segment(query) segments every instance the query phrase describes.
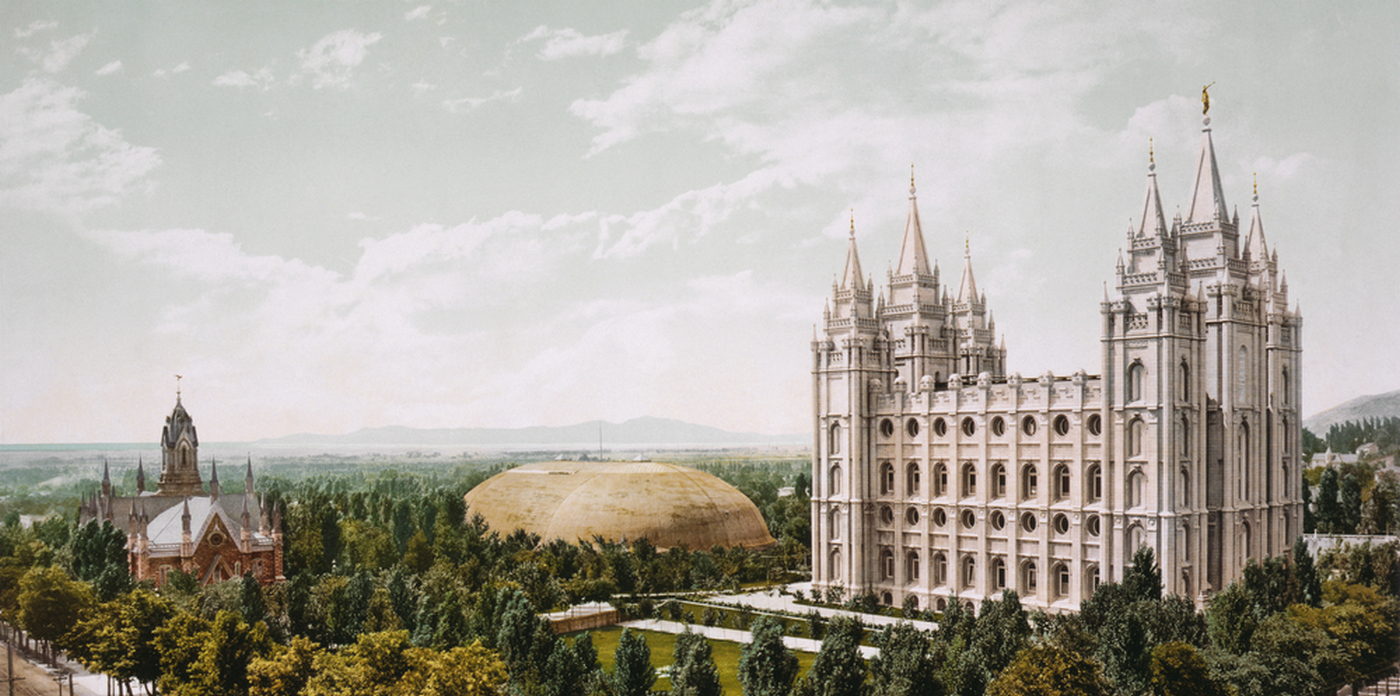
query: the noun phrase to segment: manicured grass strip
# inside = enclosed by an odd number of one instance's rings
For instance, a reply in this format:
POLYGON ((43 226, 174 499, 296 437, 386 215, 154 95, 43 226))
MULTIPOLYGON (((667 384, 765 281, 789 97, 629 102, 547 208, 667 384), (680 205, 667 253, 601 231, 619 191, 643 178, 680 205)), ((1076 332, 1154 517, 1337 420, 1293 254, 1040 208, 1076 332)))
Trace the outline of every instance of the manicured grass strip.
MULTIPOLYGON (((737 696, 743 693, 737 675, 742 644, 728 641, 708 639, 725 694, 737 696)), ((651 652, 653 666, 659 669, 671 664, 677 635, 648 631, 633 630, 642 634, 651 652)), ((615 626, 590 631, 593 643, 598 653, 600 662, 605 670, 611 672, 614 665, 614 655, 623 628, 615 626)), ((813 653, 796 652, 799 662, 798 679, 808 671, 815 656, 813 653)), ((659 678, 653 689, 659 691, 670 691, 669 679, 659 678)), ((580 634, 567 634, 571 638, 580 634)))

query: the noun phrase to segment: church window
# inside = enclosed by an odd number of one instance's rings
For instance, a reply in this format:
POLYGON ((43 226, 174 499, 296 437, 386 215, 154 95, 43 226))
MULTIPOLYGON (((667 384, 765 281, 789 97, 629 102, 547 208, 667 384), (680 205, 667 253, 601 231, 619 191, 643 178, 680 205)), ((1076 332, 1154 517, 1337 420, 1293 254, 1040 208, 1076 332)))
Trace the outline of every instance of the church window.
POLYGON ((918 495, 920 491, 921 479, 921 472, 920 465, 916 462, 909 462, 906 468, 906 495, 912 497, 918 495))
POLYGON ((933 513, 933 518, 934 524, 938 527, 942 527, 946 525, 947 521, 947 514, 944 509, 940 507, 935 509, 933 513))
POLYGON ((841 579, 842 573, 842 557, 840 549, 833 549, 830 554, 830 561, 829 576, 831 580, 836 581, 841 579))
POLYGON ((920 432, 920 426, 919 421, 915 418, 909 418, 906 422, 906 433, 911 438, 917 438, 920 432))
POLYGON ((894 521, 894 513, 891 507, 887 506, 882 506, 880 513, 880 520, 883 525, 892 525, 894 521))
POLYGON ((1146 535, 1141 525, 1133 525, 1129 531, 1130 544, 1129 549, 1133 551, 1146 545, 1146 535))
POLYGON ((1250 544, 1251 542, 1251 531, 1249 523, 1246 521, 1241 523, 1239 534, 1239 552, 1238 559, 1239 565, 1242 569, 1252 556, 1250 544))
POLYGON ((830 495, 837 495, 841 494, 842 486, 842 473, 840 465, 835 465, 831 467, 829 479, 829 491, 830 495))
POLYGON ((1248 420, 1242 418, 1240 427, 1239 446, 1241 456, 1240 463, 1240 490, 1242 498, 1247 501, 1250 497, 1250 470, 1251 466, 1250 437, 1250 430, 1248 420))
POLYGON ((1181 531, 1181 540, 1180 544, 1182 560, 1189 563, 1191 560, 1191 532, 1190 525, 1183 523, 1181 531))
POLYGON ((998 590, 1002 590, 1006 588, 1006 569, 1004 560, 1000 558, 994 558, 991 562, 991 567, 995 585, 994 589, 998 590))
POLYGON ((1237 400, 1242 403, 1246 401, 1247 397, 1248 377, 1247 373, 1248 369, 1248 350, 1246 346, 1241 346, 1238 354, 1236 374, 1237 388, 1237 400))
POLYGON ((991 422, 991 430, 993 435, 999 437, 1004 436, 1006 429, 1005 419, 1000 416, 995 416, 991 422))
POLYGON ((948 490, 948 470, 946 465, 940 462, 935 467, 934 476, 935 496, 942 496, 947 494, 948 490))
POLYGON ((1025 595, 1034 595, 1037 591, 1037 584, 1038 580, 1037 567, 1035 561, 1028 560, 1022 565, 1023 586, 1025 595))
POLYGON ((1179 477, 1179 493, 1178 497, 1179 503, 1183 510, 1191 507, 1191 492, 1190 488, 1191 480, 1189 469, 1181 467, 1179 477))
POLYGON ((1022 431, 1025 436, 1032 436, 1036 434, 1038 426, 1035 417, 1027 414, 1021 421, 1021 427, 1022 431))
POLYGON ((881 435, 886 439, 892 437, 894 432, 894 425, 891 419, 886 418, 881 421, 879 428, 881 435))
POLYGON ((1088 588, 1086 595, 1092 595, 1097 589, 1100 583, 1100 577, 1098 565, 1093 565, 1088 568, 1086 572, 1086 584, 1088 588))
POLYGON ((1145 479, 1145 475, 1140 471, 1135 471, 1129 477, 1128 485, 1129 491, 1129 507, 1142 507, 1145 503, 1144 497, 1145 479))
POLYGON ((830 532, 829 537, 834 540, 840 539, 841 533, 841 512, 839 508, 835 508, 830 511, 829 516, 830 520, 829 527, 830 532))
POLYGON ((1179 443, 1182 450, 1177 454, 1182 458, 1189 458, 1191 455, 1191 425, 1189 417, 1186 413, 1181 416, 1179 443))
POLYGON ((947 561, 946 556, 941 552, 933 554, 932 565, 933 580, 935 585, 942 585, 947 583, 947 561))
POLYGON ((942 418, 936 418, 933 422, 933 432, 939 437, 945 436, 947 432, 947 422, 942 418))
POLYGON ((994 465, 991 477, 992 483, 992 498, 1000 498, 1004 496, 1006 492, 1007 484, 1006 468, 1001 462, 994 465))
POLYGON ((830 428, 830 435, 828 451, 832 454, 838 454, 841 450, 841 427, 839 423, 833 423, 830 428))
POLYGON ((1035 498, 1038 491, 1038 474, 1037 467, 1033 464, 1028 463, 1023 466, 1021 473, 1021 500, 1029 500, 1035 498))
POLYGON ((961 429, 963 434, 968 437, 975 435, 977 428, 975 420, 971 417, 964 417, 961 422, 961 429))
POLYGON ((1056 434, 1060 436, 1065 436, 1069 434, 1070 430, 1070 422, 1067 416, 1063 415, 1058 415, 1053 422, 1053 428, 1056 434))
POLYGON ((918 524, 920 516, 917 508, 913 507, 906 508, 905 520, 908 525, 913 526, 918 524))
POLYGON ((1068 534, 1070 527, 1069 517, 1062 513, 1056 515, 1053 521, 1053 527, 1056 533, 1060 535, 1068 534))
POLYGON ((1031 512, 1026 512, 1021 516, 1020 525, 1023 531, 1027 533, 1034 533, 1037 527, 1037 520, 1035 514, 1031 512))
POLYGON ((962 497, 971 497, 976 495, 977 478, 975 465, 969 462, 964 464, 962 470, 962 497))
POLYGON ((1057 500, 1065 500, 1070 497, 1072 485, 1070 471, 1068 466, 1064 464, 1056 465, 1054 472, 1054 477, 1055 495, 1057 500))
POLYGON ((1098 515, 1090 515, 1086 520, 1085 527, 1091 537, 1098 537, 1101 531, 1100 524, 1100 519, 1098 515))
POLYGON ((1052 575, 1055 579, 1054 598, 1059 599, 1068 597, 1070 593, 1070 574, 1068 566, 1061 562, 1057 562, 1052 568, 1052 575))
POLYGON ((975 514, 970 510, 964 510, 960 517, 961 524, 966 529, 973 529, 975 525, 975 514))
POLYGON ((1096 437, 1101 435, 1102 431, 1102 417, 1098 414, 1091 414, 1087 419, 1086 423, 1089 434, 1096 437))
POLYGON ((880 470, 880 491, 882 495, 889 495, 894 492, 895 482, 895 477, 894 468, 890 462, 882 462, 880 470))
POLYGON ((1291 385, 1289 369, 1285 366, 1282 370, 1281 381, 1281 395, 1283 404, 1288 406, 1291 402, 1291 385))
POLYGON ((893 552, 887 548, 881 550, 881 563, 882 579, 887 581, 894 579, 895 569, 895 561, 893 552))
POLYGON ((1191 372, 1189 364, 1184 359, 1180 366, 1179 373, 1179 377, 1181 384, 1181 399, 1186 402, 1191 401, 1191 372))
POLYGON ((1128 402, 1137 402, 1144 400, 1144 388, 1145 366, 1139 361, 1134 361, 1129 368, 1128 379, 1128 402))
POLYGON ((883 592, 881 602, 886 606, 893 606, 893 597, 892 593, 888 592, 883 592))
POLYGON ((1141 456, 1143 453, 1143 443, 1145 431, 1145 424, 1141 418, 1134 418, 1129 424, 1127 436, 1127 446, 1128 456, 1133 457, 1141 456))
POLYGON ((1286 455, 1290 452, 1290 448, 1289 425, 1288 419, 1285 417, 1281 419, 1280 441, 1282 453, 1286 455))
POLYGON ((1097 464, 1092 464, 1088 470, 1087 479, 1087 496, 1090 502, 1099 502, 1102 498, 1102 468, 1097 464))
POLYGON ((1000 511, 994 511, 990 517, 991 526, 996 530, 1001 531, 1005 526, 1005 515, 1000 511))
POLYGON ((918 580, 920 576, 920 570, 919 555, 917 551, 910 550, 906 554, 906 581, 912 582, 918 580))

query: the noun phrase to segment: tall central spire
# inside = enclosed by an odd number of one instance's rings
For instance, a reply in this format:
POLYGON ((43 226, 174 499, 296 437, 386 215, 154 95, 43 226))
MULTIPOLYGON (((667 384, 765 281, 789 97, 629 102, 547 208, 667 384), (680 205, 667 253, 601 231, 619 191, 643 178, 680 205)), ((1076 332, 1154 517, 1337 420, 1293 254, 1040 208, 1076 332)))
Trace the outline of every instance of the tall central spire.
POLYGON ((860 289, 865 287, 864 278, 859 261, 855 238, 853 212, 852 213, 850 227, 848 254, 841 281, 840 287, 846 289, 860 289))
POLYGON ((901 276, 914 274, 921 275, 932 275, 929 264, 918 212, 912 164, 911 167, 911 183, 909 191, 909 207, 899 260, 895 274, 901 276))
POLYGON ((964 264, 961 282, 956 302, 960 303, 971 302, 977 302, 979 298, 974 278, 970 256, 970 240, 965 239, 965 253, 964 264))
POLYGON ((1191 204, 1187 219, 1187 223, 1200 223, 1215 220, 1226 221, 1230 220, 1225 201, 1211 135, 1210 119, 1207 115, 1203 120, 1202 137, 1191 204))

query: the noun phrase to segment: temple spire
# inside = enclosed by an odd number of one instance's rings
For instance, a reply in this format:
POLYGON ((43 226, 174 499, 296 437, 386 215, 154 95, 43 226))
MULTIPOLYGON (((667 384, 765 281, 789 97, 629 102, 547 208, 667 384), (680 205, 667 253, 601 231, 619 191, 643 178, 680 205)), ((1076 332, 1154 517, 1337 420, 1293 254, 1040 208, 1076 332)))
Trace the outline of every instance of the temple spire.
POLYGON ((142 458, 138 455, 138 470, 136 476, 136 484, 138 493, 142 493, 146 491, 145 484, 145 477, 142 458))
POLYGON ((1251 221, 1245 248, 1252 260, 1265 262, 1270 259, 1259 207, 1258 196, 1257 173, 1254 183, 1251 210, 1251 221))
POLYGON ((930 269, 918 212, 912 164, 911 165, 911 183, 909 191, 909 206, 899 260, 895 273, 900 276, 913 275, 933 275, 930 269))
POLYGON ((979 298, 974 278, 970 256, 970 238, 965 237, 965 257, 962 278, 956 302, 960 303, 971 302, 977 302, 979 298))
POLYGON ((1137 232, 1137 236, 1142 237, 1150 233, 1165 235, 1168 229, 1162 207, 1155 172, 1155 157, 1152 145, 1150 140, 1147 189, 1143 210, 1140 220, 1140 226, 1137 232))
POLYGON ((852 210, 850 226, 848 254, 840 285, 842 289, 861 290, 865 284, 863 274, 858 256, 855 237, 853 210, 852 210))
POLYGON ((1228 208, 1225 201, 1211 134, 1210 117, 1206 116, 1203 120, 1202 136, 1194 187, 1186 222, 1191 223, 1210 222, 1214 220, 1229 221, 1228 208))

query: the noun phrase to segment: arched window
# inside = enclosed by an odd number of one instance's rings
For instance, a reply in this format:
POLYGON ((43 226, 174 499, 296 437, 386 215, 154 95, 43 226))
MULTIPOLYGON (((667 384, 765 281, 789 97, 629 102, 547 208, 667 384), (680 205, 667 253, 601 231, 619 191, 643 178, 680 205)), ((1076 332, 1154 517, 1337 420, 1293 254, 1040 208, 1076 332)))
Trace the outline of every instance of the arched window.
POLYGON ((975 464, 970 462, 963 464, 962 473, 962 497, 971 497, 976 495, 976 489, 977 481, 975 464))
POLYGON ((834 540, 839 539, 841 535, 842 521, 842 517, 840 508, 833 508, 829 513, 829 537, 834 540))
POLYGON ((1128 484, 1129 492, 1129 507, 1140 507, 1145 504, 1144 496, 1145 490, 1145 475, 1140 471, 1134 471, 1129 477, 1128 484))
POLYGON ((1061 599, 1069 597, 1070 593, 1070 583, 1071 577, 1068 566, 1062 562, 1056 562, 1052 567, 1051 572, 1054 579, 1053 594, 1053 599, 1061 599))
POLYGON ((830 433, 828 449, 830 454, 838 454, 841 450, 841 427, 839 423, 833 423, 830 427, 830 433))
POLYGON ((1289 420, 1284 416, 1281 420, 1280 441, 1282 454, 1287 454, 1290 452, 1291 442, 1289 427, 1289 420))
POLYGON ((1142 456, 1143 450, 1145 431, 1145 424, 1141 418, 1134 418, 1129 424, 1127 436, 1128 456, 1133 457, 1142 456))
POLYGON ((1249 523, 1246 521, 1241 523, 1239 534, 1239 567, 1243 568, 1247 562, 1252 557, 1251 540, 1251 531, 1249 523))
POLYGON ((962 587, 965 589, 971 589, 975 587, 976 579, 976 565, 975 558, 971 556, 964 556, 961 562, 961 573, 962 587))
POLYGON ((833 465, 830 470, 829 483, 829 495, 840 495, 842 488, 842 473, 840 465, 833 465))
POLYGON ((1091 596, 1097 589, 1100 583, 1099 567, 1095 564, 1088 567, 1085 572, 1085 584, 1087 588, 1086 597, 1091 596))
POLYGON ((906 495, 911 497, 919 495, 921 482, 920 467, 917 462, 908 462, 906 470, 906 495))
POLYGON ((1191 447, 1192 443, 1191 432, 1191 425, 1189 415, 1183 413, 1180 420, 1180 435, 1178 439, 1180 450, 1177 457, 1184 458, 1189 458, 1191 455, 1191 447))
POLYGON ((1038 472, 1036 466, 1030 463, 1023 465, 1021 472, 1021 487, 1020 496, 1022 500, 1029 500, 1035 498, 1038 492, 1038 472))
POLYGON ((1190 563, 1192 556, 1191 552, 1192 542, 1191 529, 1189 524, 1183 523, 1181 530, 1181 555, 1183 562, 1190 563))
POLYGON ((998 557, 991 560, 991 571, 995 590, 1002 590, 1006 589, 1006 568, 1004 560, 998 557))
POLYGON ((947 494, 949 489, 948 476, 948 470, 946 464, 940 462, 935 465, 934 474, 934 496, 942 496, 947 494))
POLYGON ((1096 463, 1090 466, 1086 477, 1087 481, 1087 488, 1086 493, 1090 503, 1101 501, 1102 497, 1102 468, 1096 463))
POLYGON ((1179 484, 1178 501, 1182 509, 1190 509, 1192 502, 1191 487, 1191 476, 1188 468, 1182 467, 1179 473, 1179 484))
POLYGON ((993 466, 991 475, 992 487, 992 498, 998 498, 1004 497, 1006 493, 1007 481, 1005 464, 998 463, 993 466))
POLYGON ((1242 345, 1239 349, 1237 361, 1236 375, 1237 387, 1237 401, 1243 404, 1247 398, 1248 374, 1248 350, 1247 346, 1242 345))
POLYGON ((895 476, 894 469, 891 463, 887 462, 882 462, 880 469, 880 491, 882 495, 889 495, 894 492, 895 482, 895 476))
POLYGON ((1130 554, 1135 553, 1138 548, 1146 545, 1146 536, 1142 526, 1136 524, 1131 527, 1129 534, 1130 544, 1129 548, 1130 554))
POLYGON ((947 581, 947 559, 944 553, 938 552, 932 556, 932 565, 933 581, 936 586, 946 585, 947 581))
POLYGON ((841 579, 842 575, 842 554, 838 547, 830 552, 830 563, 828 576, 833 581, 837 581, 841 579))
POLYGON ((1069 466, 1061 464, 1056 466, 1054 473, 1054 488, 1056 500, 1065 500, 1070 497, 1072 483, 1069 466))
POLYGON ((1035 562, 1031 560, 1026 560, 1022 566, 1022 590, 1024 595, 1028 596, 1032 596, 1036 594, 1038 585, 1038 580, 1037 567, 1035 562))
POLYGON ((1283 405, 1289 405, 1291 402, 1291 388, 1290 373, 1287 367, 1283 367, 1281 375, 1281 396, 1283 405))
POLYGON ((906 582, 913 582, 918 580, 920 576, 920 570, 919 555, 917 551, 909 550, 906 554, 905 563, 906 561, 906 582))
POLYGON ((1251 452, 1250 429, 1248 419, 1241 419, 1239 439, 1240 465, 1239 487, 1241 499, 1246 501, 1250 499, 1250 488, 1251 452))
POLYGON ((895 562, 893 553, 890 549, 886 548, 881 550, 880 555, 880 566, 883 580, 889 581, 894 579, 895 569, 895 562))
POLYGON ((1128 377, 1128 394, 1127 399, 1128 403, 1142 401, 1144 398, 1144 388, 1145 366, 1139 361, 1135 361, 1129 366, 1128 377))

